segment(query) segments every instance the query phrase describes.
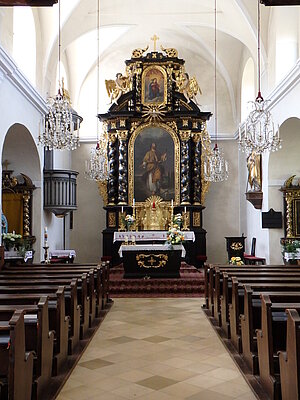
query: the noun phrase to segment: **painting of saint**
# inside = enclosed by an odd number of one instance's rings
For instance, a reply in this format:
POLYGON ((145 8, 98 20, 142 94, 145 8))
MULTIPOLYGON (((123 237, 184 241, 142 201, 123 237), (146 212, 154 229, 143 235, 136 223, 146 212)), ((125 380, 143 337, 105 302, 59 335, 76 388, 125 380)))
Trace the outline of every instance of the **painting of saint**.
POLYGON ((142 202, 152 195, 156 195, 161 197, 165 200, 170 200, 174 198, 175 193, 174 164, 174 144, 171 135, 163 129, 158 127, 150 127, 142 130, 136 138, 134 145, 134 198, 138 201, 142 202))
POLYGON ((165 102, 166 98, 166 81, 165 72, 162 68, 157 66, 152 66, 154 67, 149 67, 144 71, 142 81, 142 100, 143 104, 161 104, 165 102))

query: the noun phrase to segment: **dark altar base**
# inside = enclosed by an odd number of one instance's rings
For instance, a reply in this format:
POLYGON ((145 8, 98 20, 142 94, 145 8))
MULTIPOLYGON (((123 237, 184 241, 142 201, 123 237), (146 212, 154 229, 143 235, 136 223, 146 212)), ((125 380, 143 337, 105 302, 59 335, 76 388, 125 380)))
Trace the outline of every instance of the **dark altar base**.
POLYGON ((112 298, 157 298, 161 297, 165 298, 172 297, 204 297, 204 275, 202 271, 183 262, 180 269, 180 278, 164 278, 160 279, 156 278, 144 279, 123 279, 124 270, 122 264, 112 268, 110 271, 110 293, 112 298))

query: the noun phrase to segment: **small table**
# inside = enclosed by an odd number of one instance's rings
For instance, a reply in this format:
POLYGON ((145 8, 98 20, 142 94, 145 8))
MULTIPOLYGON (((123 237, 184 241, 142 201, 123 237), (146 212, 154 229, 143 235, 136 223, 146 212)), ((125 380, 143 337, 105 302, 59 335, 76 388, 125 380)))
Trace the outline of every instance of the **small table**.
POLYGON ((124 278, 143 278, 147 277, 154 278, 176 278, 180 277, 181 257, 185 257, 185 248, 181 245, 176 245, 172 246, 163 244, 147 245, 121 245, 119 252, 120 257, 123 258, 124 278))
POLYGON ((76 254, 75 250, 54 250, 49 252, 50 263, 73 263, 74 260, 76 256, 76 254))

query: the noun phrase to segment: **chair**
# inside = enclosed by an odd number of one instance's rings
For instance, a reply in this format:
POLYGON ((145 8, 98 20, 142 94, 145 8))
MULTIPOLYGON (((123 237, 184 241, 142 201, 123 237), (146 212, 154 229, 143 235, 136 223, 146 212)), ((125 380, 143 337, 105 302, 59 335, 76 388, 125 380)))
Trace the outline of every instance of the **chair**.
POLYGON ((266 263, 266 259, 261 257, 256 257, 255 255, 256 243, 256 239, 254 236, 252 239, 251 250, 251 254, 248 254, 244 253, 244 260, 245 264, 250 265, 260 264, 265 265, 266 263))

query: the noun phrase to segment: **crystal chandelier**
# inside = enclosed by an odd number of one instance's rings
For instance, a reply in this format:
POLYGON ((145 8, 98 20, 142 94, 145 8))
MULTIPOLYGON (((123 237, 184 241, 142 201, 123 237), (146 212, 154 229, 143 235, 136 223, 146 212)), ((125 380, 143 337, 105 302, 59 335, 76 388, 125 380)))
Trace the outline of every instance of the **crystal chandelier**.
POLYGON ((215 52, 214 63, 214 89, 215 91, 214 96, 215 102, 214 107, 215 125, 216 139, 216 143, 213 150, 209 149, 206 153, 204 157, 203 171, 205 180, 211 182, 220 182, 228 179, 228 162, 224 159, 223 151, 218 147, 217 140, 217 133, 218 129, 217 122, 217 0, 215 0, 215 8, 214 12, 215 20, 215 35, 214 48, 215 52))
POLYGON ((71 106, 69 97, 66 90, 64 89, 63 78, 61 82, 60 64, 61 65, 61 4, 60 0, 58 1, 59 9, 59 49, 58 53, 59 83, 59 88, 56 96, 48 98, 47 102, 49 109, 48 113, 45 117, 44 124, 44 132, 40 134, 38 139, 39 143, 48 150, 75 150, 79 145, 79 130, 82 119, 71 106))
POLYGON ((242 135, 242 130, 240 125, 239 130, 239 149, 250 155, 253 151, 257 154, 261 154, 266 151, 278 151, 281 147, 281 140, 279 136, 279 126, 277 132, 276 132, 270 111, 268 109, 269 100, 264 100, 261 93, 261 70, 260 37, 260 1, 258 0, 258 44, 257 48, 258 52, 257 58, 258 60, 258 94, 254 102, 248 102, 252 105, 252 110, 249 114, 245 123, 244 135, 242 135))
POLYGON ((95 148, 92 148, 90 152, 90 157, 88 161, 86 161, 86 169, 85 174, 86 178, 91 180, 102 181, 106 179, 107 179, 108 169, 107 159, 106 152, 106 148, 103 152, 104 149, 100 147, 99 142, 98 142, 95 148))
POLYGON ((204 164, 204 176, 206 181, 213 182, 220 182, 228 179, 228 162, 224 158, 222 150, 221 150, 216 143, 215 146, 211 153, 205 157, 204 164))
POLYGON ((96 147, 91 149, 90 153, 90 157, 88 161, 86 161, 85 172, 85 177, 88 179, 98 181, 105 181, 108 177, 108 170, 107 149, 108 139, 106 130, 103 130, 99 140, 98 131, 99 133, 99 121, 98 117, 99 109, 99 86, 100 52, 99 44, 100 18, 100 0, 98 0, 97 3, 97 140, 96 147))

